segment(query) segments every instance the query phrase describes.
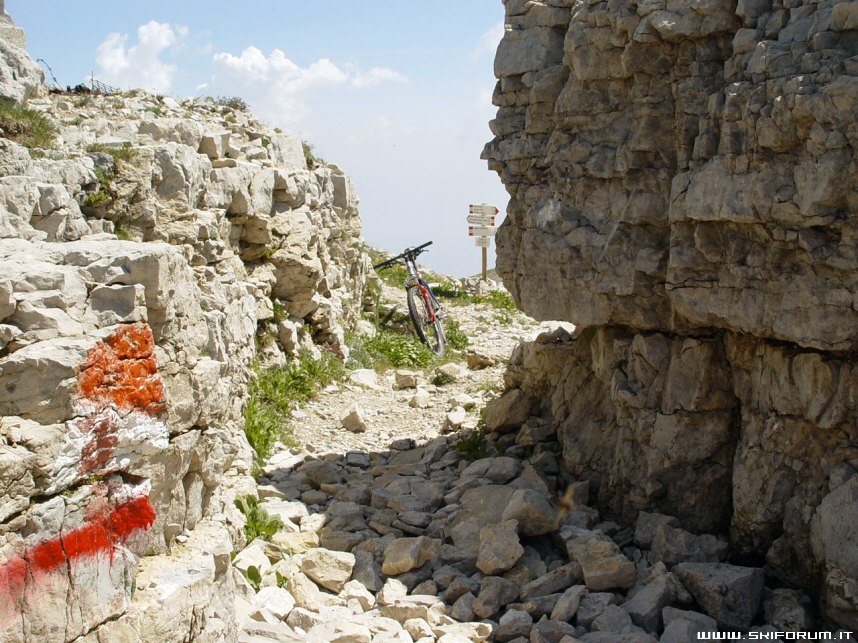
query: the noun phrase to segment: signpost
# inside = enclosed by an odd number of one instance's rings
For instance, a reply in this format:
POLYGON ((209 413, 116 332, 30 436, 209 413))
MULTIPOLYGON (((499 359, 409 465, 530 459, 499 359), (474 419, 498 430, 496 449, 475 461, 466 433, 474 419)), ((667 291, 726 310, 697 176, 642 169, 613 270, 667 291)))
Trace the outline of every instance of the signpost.
POLYGON ((469 236, 475 237, 476 246, 481 248, 482 252, 482 277, 483 281, 487 281, 487 250, 491 244, 491 239, 495 234, 495 218, 499 211, 497 207, 486 204, 469 204, 469 213, 467 217, 467 222, 473 225, 469 225, 469 236))

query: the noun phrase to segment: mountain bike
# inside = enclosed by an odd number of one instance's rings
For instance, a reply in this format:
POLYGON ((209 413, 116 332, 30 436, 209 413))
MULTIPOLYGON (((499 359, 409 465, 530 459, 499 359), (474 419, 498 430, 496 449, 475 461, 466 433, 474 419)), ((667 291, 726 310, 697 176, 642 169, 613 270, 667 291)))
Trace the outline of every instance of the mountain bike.
POLYGON ((443 356, 445 352, 446 340, 442 320, 443 315, 440 304, 427 283, 420 274, 416 264, 416 259, 433 242, 431 241, 413 248, 408 248, 400 254, 374 266, 378 270, 392 267, 400 262, 404 263, 409 273, 405 283, 409 313, 419 339, 436 355, 443 356))

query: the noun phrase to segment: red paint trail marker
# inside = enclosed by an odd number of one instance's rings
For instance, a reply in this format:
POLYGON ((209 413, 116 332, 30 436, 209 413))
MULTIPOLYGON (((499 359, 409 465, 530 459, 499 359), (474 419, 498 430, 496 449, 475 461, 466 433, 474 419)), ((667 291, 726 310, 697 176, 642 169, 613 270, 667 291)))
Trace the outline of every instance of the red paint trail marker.
POLYGON ((66 569, 66 564, 72 564, 88 557, 110 556, 112 560, 114 546, 124 543, 140 530, 148 530, 155 521, 156 513, 148 497, 141 496, 88 521, 81 527, 32 547, 19 556, 0 564, 0 595, 9 598, 8 608, 18 603, 28 585, 48 574, 66 569))

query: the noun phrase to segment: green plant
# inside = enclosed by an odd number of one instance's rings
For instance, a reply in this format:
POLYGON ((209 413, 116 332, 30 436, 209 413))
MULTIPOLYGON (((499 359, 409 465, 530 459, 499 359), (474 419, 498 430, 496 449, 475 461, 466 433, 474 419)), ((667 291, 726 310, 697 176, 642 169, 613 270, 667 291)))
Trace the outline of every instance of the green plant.
POLYGON ((163 111, 161 107, 157 106, 147 106, 145 109, 146 112, 149 112, 154 114, 157 116, 161 116, 163 111))
POLYGON ((105 204, 110 201, 110 195, 105 191, 100 191, 93 193, 88 193, 84 200, 84 206, 90 208, 97 208, 105 204))
POLYGON ((225 117, 225 121, 231 124, 235 124, 237 123, 237 119, 234 115, 230 114, 226 116, 225 117))
POLYGON ((376 368, 386 366, 416 368, 426 367, 432 363, 435 357, 428 348, 413 337, 401 334, 390 330, 382 329, 374 337, 366 339, 364 343, 366 349, 374 358, 376 368))
POLYGON ((257 593, 260 590, 262 582, 262 576, 260 571, 257 566, 252 565, 247 568, 246 577, 249 583, 257 593))
POLYGON ((432 290, 436 297, 448 299, 460 299, 467 300, 470 298, 468 294, 460 285, 447 281, 443 281, 432 285, 432 290))
POLYGON ((361 369, 372 369, 376 368, 376 357, 370 352, 366 346, 366 338, 353 332, 345 332, 345 341, 346 345, 349 349, 349 357, 345 367, 352 370, 361 369))
POLYGON ((487 303, 495 308, 503 310, 514 311, 518 309, 512 297, 505 291, 499 290, 489 291, 488 295, 474 296, 473 299, 474 303, 487 303))
POLYGON ((114 223, 114 233, 117 239, 125 241, 131 240, 131 236, 129 231, 126 227, 118 223, 114 223))
POLYGON ((117 168, 121 162, 130 162, 136 155, 136 150, 132 148, 130 143, 125 143, 120 146, 107 145, 98 143, 94 143, 89 145, 86 149, 87 152, 92 154, 99 153, 106 154, 112 157, 117 168))
POLYGON ((56 129, 51 122, 43 113, 29 109, 6 97, 0 97, 0 128, 2 128, 3 136, 28 148, 35 148, 50 149, 56 136, 56 129))
POLYGON ((488 457, 488 443, 485 435, 482 431, 474 430, 460 441, 453 445, 452 449, 464 459, 472 462, 473 461, 488 457))
POLYGON ((264 540, 268 540, 284 526, 280 518, 276 516, 270 516, 265 509, 261 507, 255 497, 249 495, 235 497, 235 505, 242 513, 246 519, 246 523, 244 529, 244 533, 248 543, 258 538, 264 540))
POLYGON ((287 319, 289 315, 288 310, 286 306, 283 302, 278 299, 272 299, 273 314, 273 318, 275 322, 283 321, 287 319))
POLYGON ((438 373, 431 378, 431 383, 436 386, 444 386, 452 383, 456 381, 456 378, 451 375, 447 373, 438 373))
POLYGON ((391 286, 402 287, 408 275, 409 277, 407 268, 404 265, 398 264, 382 270, 377 273, 381 280, 391 286))
POLYGON ((286 430, 290 413, 296 404, 312 398, 318 390, 344 377, 345 370, 341 362, 330 352, 322 352, 322 356, 317 361, 307 350, 302 350, 296 361, 284 367, 271 369, 261 372, 257 368, 255 381, 251 384, 244 414, 246 435, 250 444, 255 449, 257 465, 265 460, 276 441, 286 439, 286 430))
POLYGON ((502 310, 494 314, 495 320, 498 324, 506 326, 512 324, 514 320, 513 316, 505 310, 502 310))
POLYGON ((313 153, 314 146, 306 141, 302 141, 302 146, 307 167, 311 170, 324 164, 324 160, 313 153))
POLYGON ((214 102, 220 106, 229 108, 234 110, 245 111, 249 111, 249 106, 243 98, 236 96, 230 96, 228 97, 220 96, 214 99, 214 102))
POLYGON ((470 343, 468 336, 462 330, 460 325, 457 320, 447 318, 444 322, 447 345, 451 348, 457 350, 464 350, 470 343))

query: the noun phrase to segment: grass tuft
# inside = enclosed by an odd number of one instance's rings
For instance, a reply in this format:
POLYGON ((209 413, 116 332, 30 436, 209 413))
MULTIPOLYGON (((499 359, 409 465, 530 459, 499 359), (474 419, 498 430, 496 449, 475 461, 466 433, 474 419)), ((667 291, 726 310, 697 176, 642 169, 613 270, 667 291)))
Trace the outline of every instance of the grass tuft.
POLYGON ((108 145, 97 143, 89 145, 86 149, 87 152, 92 154, 101 153, 106 154, 112 157, 117 168, 121 162, 130 162, 136 155, 136 151, 132 148, 130 143, 126 143, 120 146, 108 145))
POLYGON ((0 125, 4 137, 29 148, 49 149, 53 147, 53 143, 56 136, 56 129, 46 116, 40 112, 28 109, 8 98, 0 97, 0 125))
POLYGON ((255 464, 260 465, 268 457, 275 442, 286 440, 289 417, 296 404, 309 400, 322 388, 343 378, 345 370, 341 362, 331 353, 323 352, 320 360, 315 360, 308 351, 302 349, 296 361, 284 367, 271 369, 263 372, 257 371, 257 376, 250 389, 244 415, 246 436, 257 455, 255 464))

